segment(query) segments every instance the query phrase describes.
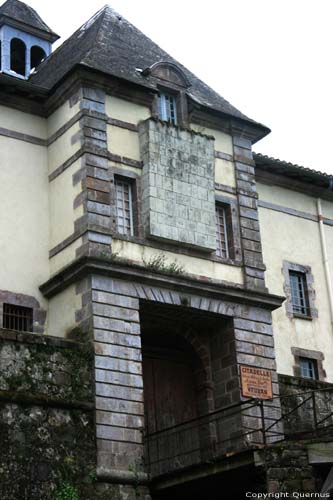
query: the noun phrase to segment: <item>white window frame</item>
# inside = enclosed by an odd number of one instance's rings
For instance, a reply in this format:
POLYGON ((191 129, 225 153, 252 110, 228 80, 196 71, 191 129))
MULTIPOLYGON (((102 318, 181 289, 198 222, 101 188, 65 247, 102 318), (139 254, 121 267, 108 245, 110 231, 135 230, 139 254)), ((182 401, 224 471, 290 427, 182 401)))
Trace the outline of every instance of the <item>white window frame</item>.
POLYGON ((318 379, 317 372, 318 374, 318 369, 317 360, 310 358, 303 357, 299 357, 299 365, 301 377, 313 380, 317 380, 318 379))
POLYGON ((166 121, 174 125, 177 125, 177 101, 175 95, 165 93, 161 91, 158 95, 158 113, 159 117, 162 121, 166 121))
MULTIPOLYGON (((133 183, 125 179, 119 178, 115 178, 114 182, 115 188, 115 193, 116 225, 116 229, 118 233, 127 236, 134 236, 134 228, 133 205, 133 183), (125 211, 126 213, 124 194, 124 190, 122 187, 122 200, 118 200, 118 186, 127 186, 128 190, 129 216, 129 233, 126 228, 124 224, 124 229, 122 232, 119 227, 119 221, 120 217, 118 214, 118 210, 122 210, 125 215, 125 211), (122 205, 123 206, 119 206, 118 201, 121 201, 122 205)), ((122 217, 124 221, 125 219, 124 214, 122 217)))
POLYGON ((230 250, 229 245, 230 247, 229 236, 229 230, 227 220, 227 216, 226 211, 228 208, 227 206, 221 203, 216 203, 215 207, 216 219, 216 255, 221 258, 228 259, 230 258, 230 250), (222 216, 224 232, 225 245, 225 249, 224 251, 221 244, 220 231, 220 227, 219 218, 222 211, 222 216), (225 255, 222 254, 225 252, 225 255))

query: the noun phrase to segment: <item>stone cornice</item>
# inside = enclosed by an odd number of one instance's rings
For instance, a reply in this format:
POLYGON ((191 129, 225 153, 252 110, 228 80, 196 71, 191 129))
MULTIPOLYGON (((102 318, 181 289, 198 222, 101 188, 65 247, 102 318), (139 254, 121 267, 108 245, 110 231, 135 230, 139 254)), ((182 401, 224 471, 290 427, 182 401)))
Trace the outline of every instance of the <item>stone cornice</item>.
POLYGON ((70 285, 82 279, 88 275, 96 274, 125 280, 134 281, 184 292, 185 293, 192 293, 215 298, 232 302, 246 304, 270 310, 274 310, 280 307, 285 297, 272 294, 261 291, 251 290, 245 289, 242 285, 230 284, 221 281, 196 278, 191 276, 177 276, 156 272, 152 272, 146 268, 128 263, 124 264, 114 261, 107 260, 102 258, 90 257, 85 256, 76 260, 64 268, 46 282, 40 286, 41 293, 48 298, 52 297, 70 285))

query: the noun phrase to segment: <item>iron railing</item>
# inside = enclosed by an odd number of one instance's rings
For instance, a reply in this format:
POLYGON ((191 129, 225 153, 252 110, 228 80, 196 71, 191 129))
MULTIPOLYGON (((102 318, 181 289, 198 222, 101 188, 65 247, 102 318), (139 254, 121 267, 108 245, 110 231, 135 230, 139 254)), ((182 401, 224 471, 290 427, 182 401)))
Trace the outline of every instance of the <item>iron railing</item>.
POLYGON ((189 467, 197 464, 211 462, 229 454, 245 450, 254 447, 263 447, 269 444, 298 436, 306 437, 326 432, 333 431, 333 387, 325 389, 296 393, 267 400, 249 400, 240 402, 196 418, 153 432, 146 431, 145 436, 146 464, 152 476, 156 476, 189 467))

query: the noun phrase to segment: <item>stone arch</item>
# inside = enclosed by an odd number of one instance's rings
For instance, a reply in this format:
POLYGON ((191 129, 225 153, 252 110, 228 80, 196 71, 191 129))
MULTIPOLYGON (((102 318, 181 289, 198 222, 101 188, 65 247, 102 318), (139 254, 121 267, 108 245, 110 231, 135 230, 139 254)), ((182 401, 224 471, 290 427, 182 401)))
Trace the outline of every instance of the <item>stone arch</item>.
POLYGON ((152 76, 171 83, 181 87, 188 88, 190 84, 185 74, 175 63, 163 62, 158 62, 147 68, 141 73, 145 76, 152 76))
POLYGON ((17 38, 12 38, 10 44, 10 69, 19 75, 26 76, 26 55, 27 49, 25 43, 21 39, 17 38))

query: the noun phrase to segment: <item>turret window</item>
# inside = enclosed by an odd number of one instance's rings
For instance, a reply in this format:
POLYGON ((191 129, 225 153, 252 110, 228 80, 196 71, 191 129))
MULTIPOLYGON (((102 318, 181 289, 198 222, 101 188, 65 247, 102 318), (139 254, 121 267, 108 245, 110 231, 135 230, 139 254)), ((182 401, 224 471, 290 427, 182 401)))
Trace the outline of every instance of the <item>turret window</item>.
POLYGON ((33 46, 31 49, 30 54, 30 71, 31 71, 37 67, 46 57, 46 53, 45 52, 42 48, 37 46, 33 46))
POLYGON ((21 40, 17 38, 12 38, 10 45, 10 57, 11 55, 10 64, 10 69, 16 73, 25 77, 26 73, 26 47, 25 43, 21 40))

